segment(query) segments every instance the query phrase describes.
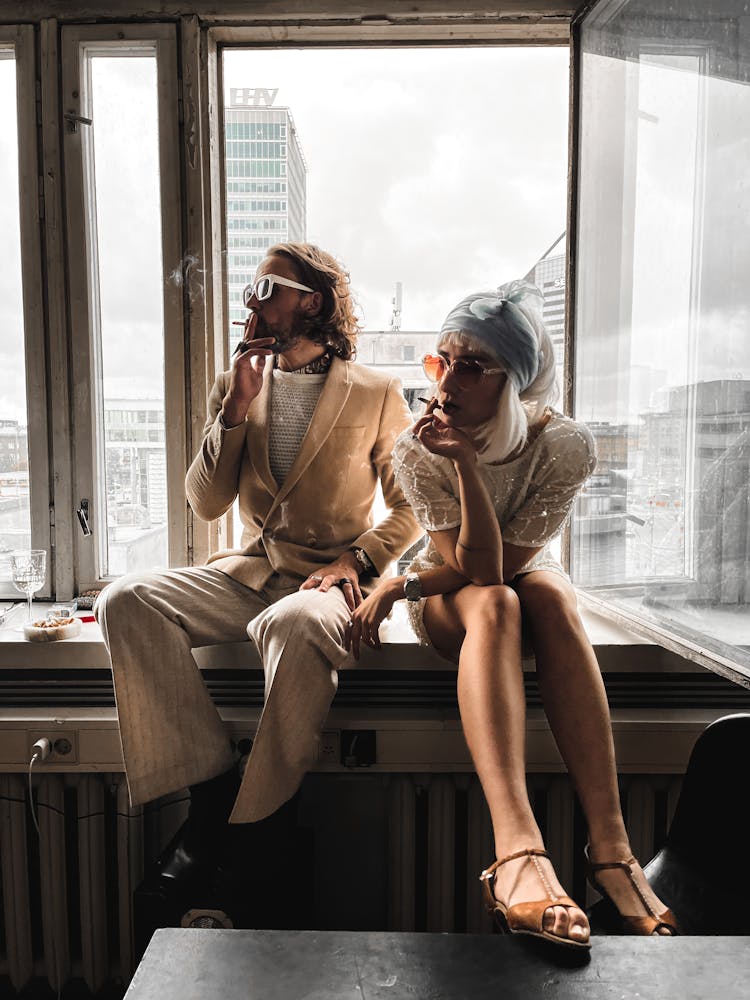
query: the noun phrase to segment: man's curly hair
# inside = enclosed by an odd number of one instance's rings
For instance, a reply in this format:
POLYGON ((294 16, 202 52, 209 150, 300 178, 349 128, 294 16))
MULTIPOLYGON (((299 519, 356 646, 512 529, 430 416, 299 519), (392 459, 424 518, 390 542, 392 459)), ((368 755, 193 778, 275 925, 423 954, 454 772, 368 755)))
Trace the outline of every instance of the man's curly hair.
POLYGON ((334 257, 313 244, 300 242, 288 242, 271 246, 266 252, 266 256, 279 256, 287 258, 291 263, 299 281, 322 294, 322 305, 319 313, 310 320, 310 326, 306 333, 309 338, 326 346, 334 354, 344 360, 353 360, 356 354, 356 342, 360 327, 355 312, 355 305, 350 288, 349 275, 334 257))

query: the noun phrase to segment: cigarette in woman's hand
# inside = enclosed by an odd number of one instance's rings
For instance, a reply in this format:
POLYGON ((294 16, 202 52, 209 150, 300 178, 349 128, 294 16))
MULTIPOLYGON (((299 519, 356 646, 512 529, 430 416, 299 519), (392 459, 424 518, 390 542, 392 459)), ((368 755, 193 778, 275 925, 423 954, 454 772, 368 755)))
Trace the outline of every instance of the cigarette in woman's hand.
POLYGON ((433 410, 442 409, 442 405, 435 401, 434 397, 431 399, 427 399, 421 396, 416 398, 422 402, 429 405, 431 403, 433 403, 433 410))

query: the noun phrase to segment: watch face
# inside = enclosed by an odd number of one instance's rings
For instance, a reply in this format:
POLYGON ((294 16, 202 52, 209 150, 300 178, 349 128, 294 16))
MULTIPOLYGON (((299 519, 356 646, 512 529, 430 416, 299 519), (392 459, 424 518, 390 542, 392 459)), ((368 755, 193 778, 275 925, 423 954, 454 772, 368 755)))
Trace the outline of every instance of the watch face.
POLYGON ((421 596, 421 584, 419 578, 416 574, 407 576, 404 586, 404 592, 407 599, 412 601, 419 600, 421 596))

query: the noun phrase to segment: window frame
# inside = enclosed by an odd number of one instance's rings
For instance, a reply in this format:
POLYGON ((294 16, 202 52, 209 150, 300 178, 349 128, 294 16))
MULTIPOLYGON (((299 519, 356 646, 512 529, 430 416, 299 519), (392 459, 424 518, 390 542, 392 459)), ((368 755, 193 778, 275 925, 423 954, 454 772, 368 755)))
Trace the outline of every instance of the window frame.
MULTIPOLYGON (((184 283, 166 280, 178 261, 183 280, 187 277, 188 258, 183 249, 179 74, 176 27, 168 23, 64 25, 61 32, 61 98, 62 112, 91 118, 86 102, 88 94, 81 81, 88 56, 120 50, 123 56, 156 49, 157 76, 163 285, 165 442, 168 507, 168 560, 171 567, 188 564, 188 510, 184 490, 184 476, 189 461, 187 368, 185 356, 184 283)), ((63 118, 63 158, 65 177, 66 232, 69 246, 86 246, 87 254, 69 255, 70 346, 77 363, 71 367, 70 380, 73 401, 74 506, 84 497, 91 503, 101 482, 104 443, 97 438, 98 401, 93 395, 99 388, 96 375, 97 321, 92 309, 96 266, 95 211, 87 195, 87 173, 93 152, 83 124, 74 131, 63 118)), ((96 535, 107 530, 104 504, 95 505, 91 518, 92 537, 75 530, 74 547, 75 584, 79 589, 102 584, 112 577, 102 577, 96 535)))
MULTIPOLYGON (((27 414, 27 437, 30 495, 31 547, 45 549, 48 554, 45 584, 34 596, 37 600, 51 596, 55 569, 54 512, 50 502, 50 481, 48 415, 45 408, 31 405, 32 400, 47 400, 46 350, 40 214, 41 198, 37 125, 37 80, 34 29, 31 25, 0 25, 0 46, 14 49, 17 102, 20 242, 27 414)), ((0 583, 0 599, 22 599, 22 595, 13 586, 0 583)))
MULTIPOLYGON (((565 410, 575 415, 576 409, 577 297, 577 272, 580 200, 582 91, 582 33, 590 16, 600 14, 602 7, 612 6, 611 0, 597 0, 580 11, 571 21, 571 64, 570 143, 567 268, 566 279, 565 350, 565 410)), ((573 580, 580 606, 680 656, 745 687, 750 687, 750 677, 746 669, 735 661, 703 646, 699 641, 692 641, 669 628, 614 603, 601 594, 594 594, 573 580)), ((691 34, 683 39, 679 51, 699 56, 704 61, 708 74, 715 59, 713 48, 691 34)), ((645 39, 639 44, 639 57, 676 48, 675 44, 645 39)), ((567 527, 563 541, 564 564, 570 565, 571 530, 567 527)), ((698 147, 704 147, 706 122, 704 114, 702 121, 703 131, 697 135, 698 147)), ((619 10, 619 3, 612 10, 619 10)))
MULTIPOLYGON (((224 222, 226 215, 226 161, 223 154, 225 133, 224 110, 223 51, 232 48, 353 48, 397 46, 406 47, 484 47, 537 46, 571 47, 571 19, 543 20, 528 24, 514 21, 489 22, 479 13, 456 22, 453 18, 436 16, 433 23, 425 20, 403 25, 385 18, 363 24, 360 15, 347 25, 340 16, 329 24, 321 14, 319 23, 285 24, 281 29, 272 16, 259 13, 242 19, 242 24, 211 26, 206 29, 204 64, 207 68, 206 84, 215 113, 208 121, 210 155, 212 236, 210 260, 223 262, 227 258, 228 246, 224 222)), ((220 334, 211 338, 209 350, 218 372, 229 366, 228 352, 222 332, 229 317, 228 296, 228 278, 225 267, 214 268, 212 321, 207 325, 220 334)), ((209 551, 231 544, 234 534, 234 515, 231 509, 210 528, 209 551)), ((570 115, 568 121, 568 145, 570 158, 570 115)))

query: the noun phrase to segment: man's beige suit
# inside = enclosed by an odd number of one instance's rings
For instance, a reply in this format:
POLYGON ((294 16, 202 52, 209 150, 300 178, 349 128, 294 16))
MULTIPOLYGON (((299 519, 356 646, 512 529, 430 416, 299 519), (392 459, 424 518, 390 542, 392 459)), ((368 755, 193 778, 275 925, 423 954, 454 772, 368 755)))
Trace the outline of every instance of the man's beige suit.
POLYGON ((298 591, 301 582, 354 545, 364 548, 379 574, 422 534, 392 476, 391 453, 396 437, 412 419, 396 380, 353 363, 334 359, 299 452, 285 481, 277 485, 268 466, 269 418, 273 361, 268 359, 261 392, 249 408, 245 424, 226 430, 218 418, 230 373, 220 375, 210 395, 203 443, 186 476, 187 496, 195 513, 207 521, 221 516, 238 496, 243 532, 240 550, 213 554, 207 567, 121 578, 104 591, 96 609, 111 655, 126 770, 132 803, 140 803, 216 775, 232 765, 227 738, 190 651, 195 646, 252 637, 262 654, 266 676, 266 702, 231 820, 252 822, 270 814, 292 795, 315 757, 318 737, 336 688, 336 669, 353 663, 341 644, 349 613, 340 589, 298 591), (378 526, 372 526, 372 508, 378 480, 390 512, 378 526))

